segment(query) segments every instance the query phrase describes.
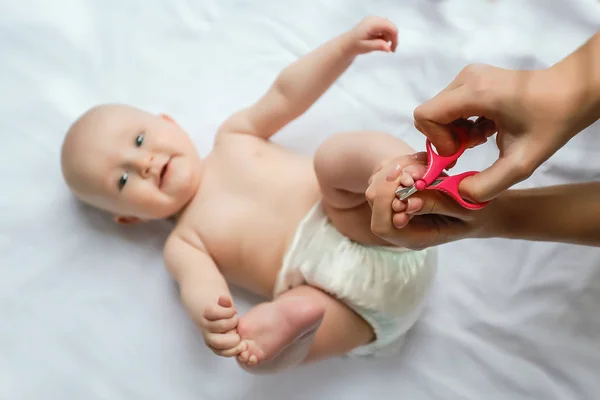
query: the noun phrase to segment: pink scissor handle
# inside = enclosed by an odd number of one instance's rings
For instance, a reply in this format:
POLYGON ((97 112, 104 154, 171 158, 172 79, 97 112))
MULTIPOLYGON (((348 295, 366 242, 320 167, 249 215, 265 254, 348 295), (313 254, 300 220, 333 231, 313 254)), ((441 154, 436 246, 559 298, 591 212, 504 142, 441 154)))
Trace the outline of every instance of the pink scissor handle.
POLYGON ((428 138, 426 141, 426 146, 428 158, 428 164, 427 169, 422 179, 418 180, 415 184, 416 190, 421 190, 430 185, 433 181, 439 177, 446 167, 458 159, 466 150, 468 138, 466 132, 462 129, 456 128, 454 131, 457 135, 459 139, 459 149, 453 154, 449 156, 441 156, 434 150, 431 142, 428 138))
POLYGON ((478 210, 484 208, 490 201, 479 203, 473 203, 466 200, 461 197, 458 190, 459 183, 465 178, 479 173, 475 171, 469 171, 457 175, 446 177, 440 178, 438 179, 442 179, 442 182, 434 186, 427 187, 427 189, 434 190, 438 190, 452 197, 456 201, 463 207, 467 209, 474 210, 478 210))

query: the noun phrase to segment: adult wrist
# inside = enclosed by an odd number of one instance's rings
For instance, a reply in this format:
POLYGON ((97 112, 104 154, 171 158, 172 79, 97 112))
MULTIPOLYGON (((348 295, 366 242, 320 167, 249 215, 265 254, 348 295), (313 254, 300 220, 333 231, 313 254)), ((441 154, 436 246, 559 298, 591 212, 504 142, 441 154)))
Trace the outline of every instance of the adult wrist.
POLYGON ((568 133, 571 137, 576 135, 600 118, 600 32, 592 37, 583 45, 571 54, 545 71, 549 85, 554 85, 558 88, 556 96, 561 96, 564 100, 562 104, 566 112, 568 133))
POLYGON ((488 220, 482 233, 486 235, 480 237, 493 237, 537 241, 545 241, 569 243, 596 246, 600 246, 600 204, 598 200, 600 196, 600 182, 586 182, 582 183, 506 191, 487 207, 494 206, 489 211, 489 215, 482 215, 488 220), (574 192, 578 194, 576 200, 572 197, 574 192))
POLYGON ((473 238, 487 238, 508 237, 514 233, 514 229, 511 225, 511 221, 515 221, 515 218, 519 218, 518 214, 519 208, 511 207, 511 198, 515 196, 510 190, 501 193, 495 198, 483 209, 476 212, 474 225, 475 227, 469 236, 473 238))

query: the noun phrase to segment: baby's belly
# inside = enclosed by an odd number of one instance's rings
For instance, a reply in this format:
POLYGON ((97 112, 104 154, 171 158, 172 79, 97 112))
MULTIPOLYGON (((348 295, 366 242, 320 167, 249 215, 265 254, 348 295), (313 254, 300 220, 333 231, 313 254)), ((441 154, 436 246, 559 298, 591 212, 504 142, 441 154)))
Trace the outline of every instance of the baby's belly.
POLYGON ((299 224, 309 211, 319 199, 319 191, 309 192, 301 199, 297 199, 284 207, 255 207, 242 226, 246 227, 240 234, 236 245, 239 246, 238 251, 229 253, 226 261, 221 264, 222 271, 226 278, 231 284, 242 287, 261 296, 270 298, 285 255, 294 237, 299 224))

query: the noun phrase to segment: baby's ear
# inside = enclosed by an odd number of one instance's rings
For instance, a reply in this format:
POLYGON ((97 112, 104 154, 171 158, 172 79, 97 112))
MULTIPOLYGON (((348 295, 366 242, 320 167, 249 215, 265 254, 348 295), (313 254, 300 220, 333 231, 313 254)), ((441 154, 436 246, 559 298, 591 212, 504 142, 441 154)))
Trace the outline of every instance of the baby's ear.
POLYGON ((176 124, 174 120, 169 115, 165 114, 164 114, 159 115, 165 120, 172 123, 176 124))
POLYGON ((124 225, 130 225, 135 224, 141 222, 140 218, 135 217, 123 216, 114 216, 113 220, 116 223, 124 225))

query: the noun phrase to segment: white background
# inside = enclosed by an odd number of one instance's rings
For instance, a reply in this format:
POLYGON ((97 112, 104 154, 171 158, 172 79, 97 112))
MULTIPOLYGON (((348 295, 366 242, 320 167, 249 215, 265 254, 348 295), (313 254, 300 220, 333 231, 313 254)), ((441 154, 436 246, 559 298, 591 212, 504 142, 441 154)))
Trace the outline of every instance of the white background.
MULTIPOLYGON (((559 244, 499 240, 467 241, 442 246, 438 278, 426 313, 413 331, 405 352, 396 358, 384 360, 331 360, 276 376, 256 377, 240 371, 233 360, 213 357, 180 306, 173 284, 162 266, 161 249, 169 225, 160 223, 125 229, 116 226, 104 214, 79 205, 66 190, 59 171, 60 143, 69 124, 90 106, 104 102, 127 102, 154 112, 168 112, 190 133, 202 154, 209 152, 216 126, 233 111, 257 99, 284 66, 371 14, 387 17, 399 26, 398 53, 362 56, 310 111, 276 135, 276 140, 309 155, 330 133, 350 129, 384 129, 406 140, 418 150, 424 150, 424 139, 412 126, 412 109, 442 89, 469 62, 484 62, 511 68, 543 68, 557 61, 583 43, 600 25, 600 4, 593 0, 500 0, 400 1, 318 0, 298 2, 269 0, 154 0, 140 1, 76 0, 0 2, 0 281, 0 399, 114 399, 381 399, 597 399, 600 358, 600 250, 559 244)), ((521 186, 536 186, 600 178, 600 134, 597 123, 568 144, 521 186)), ((456 170, 485 168, 497 153, 493 142, 465 154, 456 170)), ((235 292, 239 309, 246 310, 258 299, 235 292)))

